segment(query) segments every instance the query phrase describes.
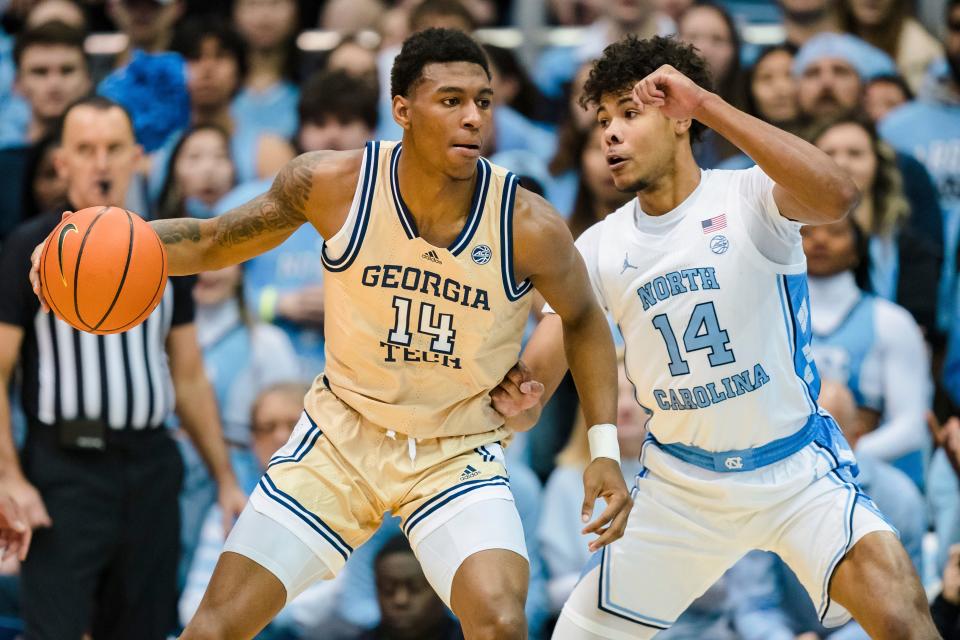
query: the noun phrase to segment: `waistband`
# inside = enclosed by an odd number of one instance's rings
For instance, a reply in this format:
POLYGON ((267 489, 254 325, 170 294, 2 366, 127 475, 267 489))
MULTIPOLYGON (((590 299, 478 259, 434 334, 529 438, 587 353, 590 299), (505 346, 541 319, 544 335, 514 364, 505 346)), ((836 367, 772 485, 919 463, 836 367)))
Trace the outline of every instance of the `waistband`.
POLYGON ((813 441, 817 433, 817 422, 820 417, 816 412, 810 416, 804 426, 794 434, 773 441, 761 446, 747 449, 712 452, 695 446, 676 443, 665 444, 658 441, 651 433, 646 438, 662 450, 687 463, 709 470, 726 473, 751 471, 775 463, 788 457, 801 450, 813 441))

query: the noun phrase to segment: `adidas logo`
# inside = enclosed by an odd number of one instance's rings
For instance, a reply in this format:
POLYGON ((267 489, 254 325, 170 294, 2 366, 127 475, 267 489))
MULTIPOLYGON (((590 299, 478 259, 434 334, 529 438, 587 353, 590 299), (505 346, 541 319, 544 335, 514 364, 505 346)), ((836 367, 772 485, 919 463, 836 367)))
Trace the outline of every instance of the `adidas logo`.
POLYGON ((443 264, 439 256, 435 250, 430 250, 421 255, 421 257, 429 261, 433 262, 437 264, 443 264))
POLYGON ((463 481, 480 475, 480 471, 475 468, 471 465, 467 465, 466 467, 460 476, 459 480, 463 481))

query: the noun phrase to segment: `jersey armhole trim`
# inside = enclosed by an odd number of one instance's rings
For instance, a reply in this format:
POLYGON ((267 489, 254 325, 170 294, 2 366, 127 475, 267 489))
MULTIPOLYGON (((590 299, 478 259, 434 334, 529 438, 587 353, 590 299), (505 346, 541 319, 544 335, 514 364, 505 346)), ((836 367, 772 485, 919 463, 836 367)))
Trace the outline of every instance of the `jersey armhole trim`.
POLYGON ((513 257, 513 215, 518 179, 514 173, 508 173, 502 198, 500 215, 501 219, 501 261, 502 275, 506 296, 511 302, 515 302, 532 289, 532 284, 527 278, 518 284, 514 280, 513 257))
POLYGON ((379 162, 380 141, 372 141, 366 143, 365 147, 362 185, 356 219, 348 246, 343 255, 336 259, 331 259, 327 253, 327 241, 324 242, 321 251, 321 260, 325 268, 333 272, 343 271, 350 267, 358 254, 369 222, 371 206, 374 194, 379 162))

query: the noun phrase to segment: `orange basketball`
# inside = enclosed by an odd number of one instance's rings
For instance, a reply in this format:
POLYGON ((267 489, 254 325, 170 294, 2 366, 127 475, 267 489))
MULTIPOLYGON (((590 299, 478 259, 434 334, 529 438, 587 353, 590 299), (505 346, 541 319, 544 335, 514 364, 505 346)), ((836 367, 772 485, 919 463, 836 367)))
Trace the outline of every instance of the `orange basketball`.
POLYGON ((51 309, 60 318, 77 329, 96 334, 107 334, 127 331, 146 319, 159 303, 167 280, 167 258, 165 248, 153 228, 137 215, 117 207, 104 206, 83 209, 62 220, 48 238, 40 259, 40 277, 43 295, 51 309))

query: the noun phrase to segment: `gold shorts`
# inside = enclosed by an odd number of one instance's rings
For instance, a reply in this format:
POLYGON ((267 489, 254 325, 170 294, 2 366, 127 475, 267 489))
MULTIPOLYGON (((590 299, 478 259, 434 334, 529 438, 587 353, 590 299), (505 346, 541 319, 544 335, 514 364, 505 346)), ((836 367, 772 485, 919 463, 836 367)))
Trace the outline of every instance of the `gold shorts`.
POLYGON ((325 388, 320 393, 312 392, 311 413, 304 412, 285 446, 276 452, 250 500, 253 509, 283 524, 315 552, 334 573, 341 568, 355 548, 364 543, 380 526, 384 512, 391 511, 402 519, 402 529, 414 548, 424 537, 471 504, 488 499, 513 500, 500 442, 509 436, 506 428, 465 436, 413 440, 367 421, 325 388))

